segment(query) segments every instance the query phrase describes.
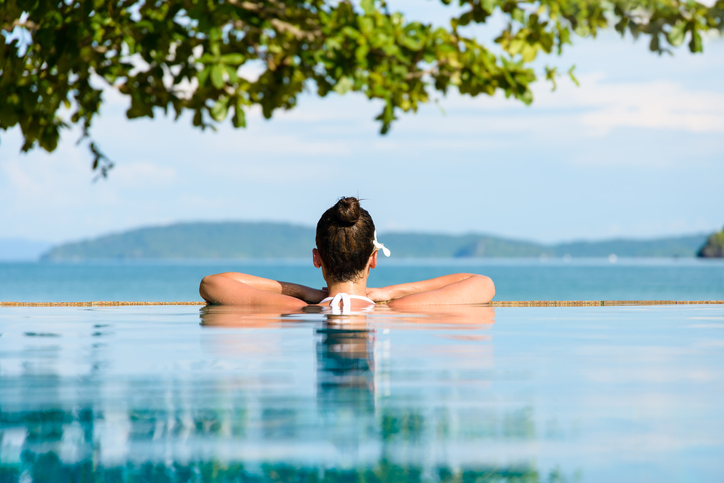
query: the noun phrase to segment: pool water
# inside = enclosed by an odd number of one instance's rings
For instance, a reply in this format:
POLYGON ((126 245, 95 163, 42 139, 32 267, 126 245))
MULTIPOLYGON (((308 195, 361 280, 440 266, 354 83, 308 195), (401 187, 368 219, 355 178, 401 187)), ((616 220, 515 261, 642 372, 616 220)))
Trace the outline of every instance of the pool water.
POLYGON ((724 305, 695 306, 498 308, 467 306, 403 313, 384 308, 365 317, 336 318, 313 312, 279 313, 223 307, 163 306, 129 307, 0 307, 0 482, 83 481, 218 482, 373 482, 378 481, 429 482, 721 482, 724 466, 724 305))

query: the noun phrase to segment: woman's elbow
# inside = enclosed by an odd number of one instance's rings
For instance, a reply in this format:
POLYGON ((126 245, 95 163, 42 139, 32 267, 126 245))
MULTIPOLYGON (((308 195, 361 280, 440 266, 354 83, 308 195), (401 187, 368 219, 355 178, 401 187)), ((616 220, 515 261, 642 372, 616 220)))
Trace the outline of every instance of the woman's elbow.
POLYGON ((480 302, 486 303, 491 301, 495 294, 495 287, 494 283, 491 278, 483 275, 477 275, 475 276, 478 280, 479 286, 478 292, 481 298, 480 302))
POLYGON ((199 294, 207 303, 212 304, 216 304, 220 303, 217 296, 216 283, 216 279, 219 275, 210 275, 204 277, 201 281, 199 287, 199 294))
POLYGON ((496 291, 494 283, 491 278, 487 277, 486 277, 488 282, 489 290, 489 297, 488 301, 491 301, 495 295, 496 291))

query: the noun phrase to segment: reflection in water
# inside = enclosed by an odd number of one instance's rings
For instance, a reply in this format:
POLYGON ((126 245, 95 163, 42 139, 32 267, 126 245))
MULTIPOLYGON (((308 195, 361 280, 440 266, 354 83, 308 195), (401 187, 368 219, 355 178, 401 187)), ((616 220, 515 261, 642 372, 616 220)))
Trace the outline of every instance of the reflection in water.
MULTIPOLYGON (((453 309, 448 320, 428 313, 402 314, 383 311, 381 316, 333 317, 312 310, 277 314, 268 310, 210 307, 201 310, 202 332, 202 345, 209 359, 186 363, 178 352, 171 356, 179 368, 166 372, 144 367, 135 376, 127 373, 128 356, 113 360, 104 352, 118 344, 112 324, 94 324, 81 346, 32 345, 14 354, 23 369, 17 376, 0 378, 0 391, 17 404, 0 406, 0 481, 367 481, 539 481, 531 465, 448 464, 440 455, 428 461, 418 455, 455 437, 455 411, 432 411, 419 404, 396 404, 394 392, 390 392, 391 358, 389 335, 378 345, 377 334, 435 324, 447 324, 455 332, 466 326, 482 327, 493 323, 492 308, 453 309), (284 352, 290 341, 314 349, 314 364, 296 368, 307 352, 284 352), (85 364, 69 371, 63 360, 69 348, 85 353, 85 364), (307 381, 313 382, 312 399, 305 397, 307 381), (24 409, 21 401, 31 401, 38 409, 24 409), (377 394, 378 379, 386 388, 384 394, 377 394), (282 337, 292 331, 292 339, 282 337)), ((155 346, 165 354, 159 360, 146 356, 151 363, 168 365, 169 350, 189 343, 186 338, 180 343, 155 346)), ((69 334, 53 334, 60 341, 69 334)))
POLYGON ((53 452, 38 454, 27 452, 23 454, 23 464, 19 467, 0 466, 0 477, 5 481, 30 481, 40 483, 73 482, 147 482, 151 483, 186 482, 304 482, 309 483, 388 482, 413 483, 435 481, 442 483, 535 483, 539 482, 560 483, 577 479, 567 480, 558 470, 541 477, 534 468, 524 466, 499 468, 495 466, 472 469, 462 469, 451 466, 437 466, 430 470, 418 465, 401 465, 383 460, 371 467, 345 468, 311 466, 298 466, 276 462, 265 464, 252 468, 242 462, 227 463, 213 460, 182 462, 170 464, 154 462, 129 462, 122 466, 109 468, 95 465, 92 460, 71 464, 65 463, 53 452))
POLYGON ((360 455, 371 439, 369 435, 368 426, 374 421, 375 411, 375 381, 374 377, 375 365, 375 329, 367 327, 365 316, 340 317, 328 316, 322 327, 316 329, 316 334, 321 337, 316 346, 317 366, 317 405, 325 432, 339 454, 344 455, 346 459, 358 460, 360 455))
MULTIPOLYGON (((239 361, 219 378, 211 371, 173 371, 170 375, 142 369, 140 378, 119 377, 118 367, 103 357, 105 346, 114 344, 110 324, 95 324, 83 348, 89 365, 72 376, 82 397, 73 401, 62 395, 71 385, 60 361, 65 348, 58 346, 28 347, 16 355, 26 369, 16 378, 1 379, 3 395, 19 391, 17 400, 29 400, 51 408, 34 410, 0 408, 0 481, 309 481, 454 481, 471 479, 479 481, 537 481, 535 470, 528 466, 451 465, 398 454, 400 448, 419 448, 442 443, 453 434, 449 411, 425 416, 425 408, 390 405, 390 340, 377 345, 377 331, 448 323, 453 331, 469 323, 477 327, 492 323, 493 309, 453 310, 447 322, 439 317, 432 323, 430 314, 399 314, 384 310, 381 317, 352 316, 338 317, 317 313, 315 309, 293 313, 277 313, 266 310, 212 307, 201 309, 202 326, 226 331, 201 332, 203 346, 210 356, 239 361), (286 375, 285 354, 281 349, 289 340, 271 338, 277 346, 266 345, 272 336, 300 329, 305 331, 293 340, 307 340, 315 350, 315 372, 305 374, 314 383, 313 406, 304 396, 304 370, 297 371, 301 384, 286 375), (376 391, 378 379, 384 379, 387 393, 380 395, 376 391), (278 387, 287 385, 293 390, 280 396, 278 387), (424 441, 431 429, 437 436, 424 441)), ((303 354, 293 354, 289 360, 295 365, 303 354)))
POLYGON ((369 414, 374 412, 375 406, 374 402, 375 384, 374 376, 375 364, 374 358, 375 330, 363 327, 350 327, 327 325, 326 327, 317 329, 316 333, 322 336, 317 343, 317 375, 318 387, 317 398, 318 406, 323 413, 342 408, 352 410, 361 414, 369 414))
POLYGON ((683 464, 707 475, 719 474, 724 425, 720 416, 722 338, 717 324, 703 324, 657 314, 636 323, 620 323, 623 318, 651 314, 627 308, 595 309, 512 309, 496 314, 491 307, 462 306, 402 313, 383 307, 365 316, 334 318, 314 310, 284 313, 225 307, 205 307, 199 314, 172 308, 57 311, 66 318, 60 323, 49 316, 25 318, 0 312, 0 482, 87 481, 214 482, 220 481, 369 482, 536 482, 641 480, 655 464, 659 481, 667 481, 669 463, 690 454, 683 464), (610 478, 590 478, 612 465, 619 470, 610 478))

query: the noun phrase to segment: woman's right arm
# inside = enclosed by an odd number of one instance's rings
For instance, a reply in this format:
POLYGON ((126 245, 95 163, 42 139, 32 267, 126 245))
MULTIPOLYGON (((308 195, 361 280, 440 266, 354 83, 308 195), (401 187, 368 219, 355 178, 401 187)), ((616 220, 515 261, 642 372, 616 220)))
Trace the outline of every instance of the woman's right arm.
POLYGON ((443 305, 462 304, 485 303, 490 302, 495 294, 495 288, 491 278, 482 275, 465 273, 458 273, 421 281, 378 288, 368 288, 368 297, 376 301, 382 301, 387 300, 389 306, 399 308, 426 305, 443 305))
POLYGON ((297 284, 272 280, 236 272, 226 272, 203 277, 199 289, 200 296, 210 304, 231 305, 274 306, 299 307, 305 306, 309 303, 317 303, 326 297, 326 292, 297 284))

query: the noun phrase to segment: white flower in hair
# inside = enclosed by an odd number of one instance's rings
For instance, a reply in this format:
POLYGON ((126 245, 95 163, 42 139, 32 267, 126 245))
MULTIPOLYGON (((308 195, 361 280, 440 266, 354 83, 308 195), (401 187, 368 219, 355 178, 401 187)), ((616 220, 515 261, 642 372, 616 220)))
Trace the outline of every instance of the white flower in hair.
POLYGON ((373 244, 375 248, 375 251, 379 250, 383 250, 382 251, 386 257, 389 257, 391 254, 390 250, 384 246, 384 244, 378 242, 377 237, 376 231, 375 230, 374 235, 373 244))

